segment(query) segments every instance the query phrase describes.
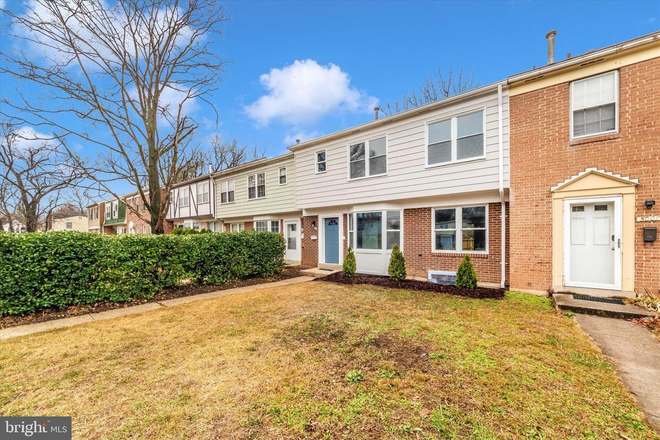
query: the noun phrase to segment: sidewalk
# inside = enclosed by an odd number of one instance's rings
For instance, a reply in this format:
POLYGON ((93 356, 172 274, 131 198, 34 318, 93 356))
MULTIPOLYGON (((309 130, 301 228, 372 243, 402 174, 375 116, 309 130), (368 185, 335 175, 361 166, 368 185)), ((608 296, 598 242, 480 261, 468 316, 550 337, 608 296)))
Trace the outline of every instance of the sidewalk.
POLYGON ((647 330, 628 321, 597 316, 575 314, 575 318, 578 324, 615 366, 624 384, 633 395, 642 409, 646 413, 649 423, 660 433, 660 342, 647 330))
POLYGON ((91 313, 73 317, 33 324, 12 327, 0 330, 0 341, 15 337, 23 336, 92 322, 141 313, 162 308, 171 307, 192 302, 255 291, 270 288, 292 285, 307 282, 313 280, 313 277, 305 276, 274 282, 243 287, 196 295, 188 296, 144 304, 136 306, 111 310, 95 313, 91 313))

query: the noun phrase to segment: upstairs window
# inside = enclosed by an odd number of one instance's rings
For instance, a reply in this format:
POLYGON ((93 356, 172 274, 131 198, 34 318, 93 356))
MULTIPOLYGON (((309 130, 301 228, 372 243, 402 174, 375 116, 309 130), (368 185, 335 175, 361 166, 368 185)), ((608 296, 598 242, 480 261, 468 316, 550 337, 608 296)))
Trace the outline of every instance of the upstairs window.
POLYGON ((380 138, 356 144, 349 146, 349 173, 350 179, 354 179, 373 176, 382 175, 387 173, 387 158, 386 137, 380 138))
POLYGON ((475 112, 428 124, 427 165, 436 165, 485 156, 484 145, 484 111, 475 112))
POLYGON ((230 181, 225 181, 221 183, 221 202, 222 204, 226 203, 230 203, 234 202, 234 180, 228 180, 230 181))
POLYGON ((69 230, 73 229, 73 227, 72 222, 66 222, 66 226, 65 224, 67 230, 69 230))
POLYGON ((326 164, 326 151, 325 150, 316 152, 316 173, 321 173, 326 172, 327 169, 326 164))
POLYGON ((209 184, 208 182, 204 182, 202 183, 198 183, 197 186, 197 203, 199 204, 208 203, 209 201, 209 184))
POLYGON ((279 181, 280 185, 283 185, 287 183, 287 168, 285 167, 281 167, 279 170, 279 181))
POLYGON ((183 208, 184 207, 188 207, 189 205, 189 196, 187 187, 182 189, 180 189, 179 200, 179 207, 183 208))
POLYGON ((571 83, 571 102, 572 138, 578 138, 582 137, 616 132, 618 128, 618 71, 614 71, 571 83))
POLYGON ((118 209, 119 207, 118 202, 113 202, 112 207, 112 218, 118 218, 118 209))
POLYGON ((248 198, 250 199, 261 198, 265 197, 266 193, 265 188, 265 173, 259 173, 257 174, 248 176, 248 198))
POLYGON ((110 219, 112 206, 111 204, 104 204, 105 212, 104 216, 106 220, 110 219))

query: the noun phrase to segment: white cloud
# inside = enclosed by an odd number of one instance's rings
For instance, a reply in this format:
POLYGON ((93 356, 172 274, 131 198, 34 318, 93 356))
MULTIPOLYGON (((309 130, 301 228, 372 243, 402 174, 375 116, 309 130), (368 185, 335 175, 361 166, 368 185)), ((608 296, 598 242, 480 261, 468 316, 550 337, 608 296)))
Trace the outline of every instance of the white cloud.
MULTIPOLYGON (((52 135, 50 135, 38 132, 35 128, 28 126, 24 126, 14 131, 15 136, 12 140, 12 147, 14 151, 20 153, 32 148, 39 148, 46 144, 54 146, 55 142, 52 135)), ((6 140, 3 139, 3 145, 6 140)))
POLYGON ((369 96, 365 93, 350 85, 349 75, 338 66, 331 63, 326 66, 319 65, 315 60, 308 59, 303 61, 297 61, 281 69, 274 68, 268 73, 260 76, 260 82, 269 92, 250 105, 244 108, 247 114, 261 125, 267 125, 274 120, 280 120, 285 123, 297 126, 310 124, 318 121, 321 117, 331 113, 342 112, 354 113, 371 111, 378 102, 377 98, 369 96))
POLYGON ((315 138, 319 136, 319 132, 315 130, 310 132, 303 130, 296 129, 294 128, 293 132, 288 135, 283 139, 283 143, 287 145, 294 145, 296 142, 296 140, 300 140, 302 142, 315 138))
POLYGON ((6 7, 6 3, 5 0, 0 0, 0 8, 3 9, 6 7))

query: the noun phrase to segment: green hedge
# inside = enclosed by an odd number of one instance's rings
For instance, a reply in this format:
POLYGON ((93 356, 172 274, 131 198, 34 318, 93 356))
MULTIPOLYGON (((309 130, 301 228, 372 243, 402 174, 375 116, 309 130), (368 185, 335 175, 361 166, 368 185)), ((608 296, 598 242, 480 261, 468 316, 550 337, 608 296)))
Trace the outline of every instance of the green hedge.
POLYGON ((221 284, 229 280, 271 276, 280 272, 284 264, 284 240, 278 233, 245 231, 237 234, 217 233, 182 236, 162 235, 140 235, 106 236, 85 233, 59 232, 16 234, 0 233, 0 316, 33 312, 41 308, 89 304, 100 301, 127 301, 134 298, 149 298, 166 288, 175 286, 188 279, 197 284, 221 284))

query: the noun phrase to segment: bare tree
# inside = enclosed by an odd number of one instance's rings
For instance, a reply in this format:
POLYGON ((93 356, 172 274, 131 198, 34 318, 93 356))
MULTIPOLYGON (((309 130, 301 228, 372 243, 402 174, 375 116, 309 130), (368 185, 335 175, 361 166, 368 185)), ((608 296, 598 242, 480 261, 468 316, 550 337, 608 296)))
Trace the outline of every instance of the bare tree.
POLYGON ((99 162, 86 166, 87 178, 97 181, 108 192, 118 198, 109 186, 114 180, 127 181, 136 188, 149 213, 153 233, 162 233, 169 203, 170 191, 181 169, 187 169, 197 157, 192 139, 198 126, 188 113, 190 108, 202 101, 215 109, 206 97, 220 81, 225 63, 213 52, 211 36, 221 34, 220 25, 226 20, 225 9, 214 0, 117 0, 113 8, 104 0, 33 0, 24 14, 3 10, 11 19, 9 35, 38 50, 3 53, 8 62, 0 68, 0 72, 37 86, 39 93, 48 95, 37 101, 20 91, 18 100, 4 99, 5 108, 15 114, 27 114, 32 125, 44 125, 58 134, 62 143, 70 147, 74 140, 97 148, 100 152, 99 162), (71 124, 71 116, 76 116, 77 124, 71 124), (47 56, 41 56, 40 50, 45 51, 47 56))
MULTIPOLYGON (((10 232, 14 232, 15 195, 15 188, 5 179, 0 176, 0 231, 4 230, 3 222, 7 224, 7 230, 10 232)), ((6 177, 6 171, 4 167, 0 167, 0 174, 6 177)))
MULTIPOLYGON (((12 193, 15 200, 15 211, 28 232, 36 232, 40 221, 51 212, 58 204, 61 192, 77 184, 83 178, 83 172, 77 165, 83 161, 78 158, 73 158, 58 145, 54 145, 50 142, 32 138, 9 123, 1 123, 0 128, 0 177, 6 186, 8 193, 12 193)), ((6 213, 11 218, 8 206, 4 206, 6 213)))
POLYGON ((437 73, 426 78, 419 89, 406 92, 402 98, 393 102, 387 102, 384 108, 382 109, 385 114, 390 115, 431 103, 476 88, 480 85, 478 81, 474 81, 472 72, 466 73, 462 68, 455 72, 452 62, 446 75, 441 68, 437 68, 437 73))

